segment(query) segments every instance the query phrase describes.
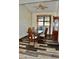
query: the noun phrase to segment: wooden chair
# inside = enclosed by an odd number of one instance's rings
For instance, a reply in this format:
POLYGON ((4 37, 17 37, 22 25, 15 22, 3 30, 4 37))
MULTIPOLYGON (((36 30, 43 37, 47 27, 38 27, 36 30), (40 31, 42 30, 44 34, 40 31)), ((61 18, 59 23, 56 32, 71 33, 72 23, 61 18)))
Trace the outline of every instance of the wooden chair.
POLYGON ((33 34, 31 27, 29 27, 28 30, 28 34, 29 44, 31 43, 29 42, 34 42, 34 47, 35 45, 36 40, 37 42, 37 36, 33 34))
POLYGON ((47 36, 48 27, 47 29, 46 27, 45 31, 44 35, 45 33, 45 39, 47 36))

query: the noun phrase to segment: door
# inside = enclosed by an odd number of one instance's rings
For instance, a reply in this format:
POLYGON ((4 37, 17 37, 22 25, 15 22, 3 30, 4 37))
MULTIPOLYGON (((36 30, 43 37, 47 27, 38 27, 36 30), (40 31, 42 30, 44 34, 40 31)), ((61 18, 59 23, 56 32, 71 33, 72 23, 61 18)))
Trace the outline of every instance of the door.
POLYGON ((53 41, 58 42, 58 38, 59 28, 59 17, 57 16, 53 16, 53 32, 52 33, 53 41))

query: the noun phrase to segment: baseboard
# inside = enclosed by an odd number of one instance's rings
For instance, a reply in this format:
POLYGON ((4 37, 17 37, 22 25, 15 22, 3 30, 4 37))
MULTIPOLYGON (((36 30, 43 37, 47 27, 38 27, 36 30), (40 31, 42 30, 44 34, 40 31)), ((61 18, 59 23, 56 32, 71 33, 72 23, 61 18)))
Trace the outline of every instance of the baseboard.
POLYGON ((23 36, 25 37, 21 37, 19 40, 23 39, 24 38, 28 36, 23 36))

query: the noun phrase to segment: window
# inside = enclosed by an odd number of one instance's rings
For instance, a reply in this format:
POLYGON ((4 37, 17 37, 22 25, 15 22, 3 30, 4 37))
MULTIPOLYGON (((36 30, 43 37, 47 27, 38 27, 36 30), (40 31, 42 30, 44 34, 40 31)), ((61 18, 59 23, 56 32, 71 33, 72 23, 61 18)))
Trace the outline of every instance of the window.
MULTIPOLYGON (((39 15, 38 17, 37 15, 37 21, 38 27, 38 31, 43 31, 44 33, 45 28, 49 28, 47 29, 50 30, 51 22, 51 16, 48 15, 44 16, 39 15)), ((48 32, 50 32, 49 30, 48 32)))

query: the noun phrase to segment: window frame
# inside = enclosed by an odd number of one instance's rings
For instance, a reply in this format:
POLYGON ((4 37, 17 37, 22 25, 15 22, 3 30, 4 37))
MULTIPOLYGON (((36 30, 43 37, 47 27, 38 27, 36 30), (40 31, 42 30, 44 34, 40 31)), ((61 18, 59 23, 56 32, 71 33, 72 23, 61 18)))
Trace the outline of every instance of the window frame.
POLYGON ((38 26, 39 28, 38 22, 43 22, 43 26, 45 26, 45 22, 49 22, 50 26, 49 24, 49 34, 51 34, 51 15, 37 15, 37 32, 38 30, 38 26), (39 19, 38 21, 39 17, 43 17, 44 20, 43 21, 39 21, 39 19), (49 17, 49 21, 45 21, 45 17, 49 17))

